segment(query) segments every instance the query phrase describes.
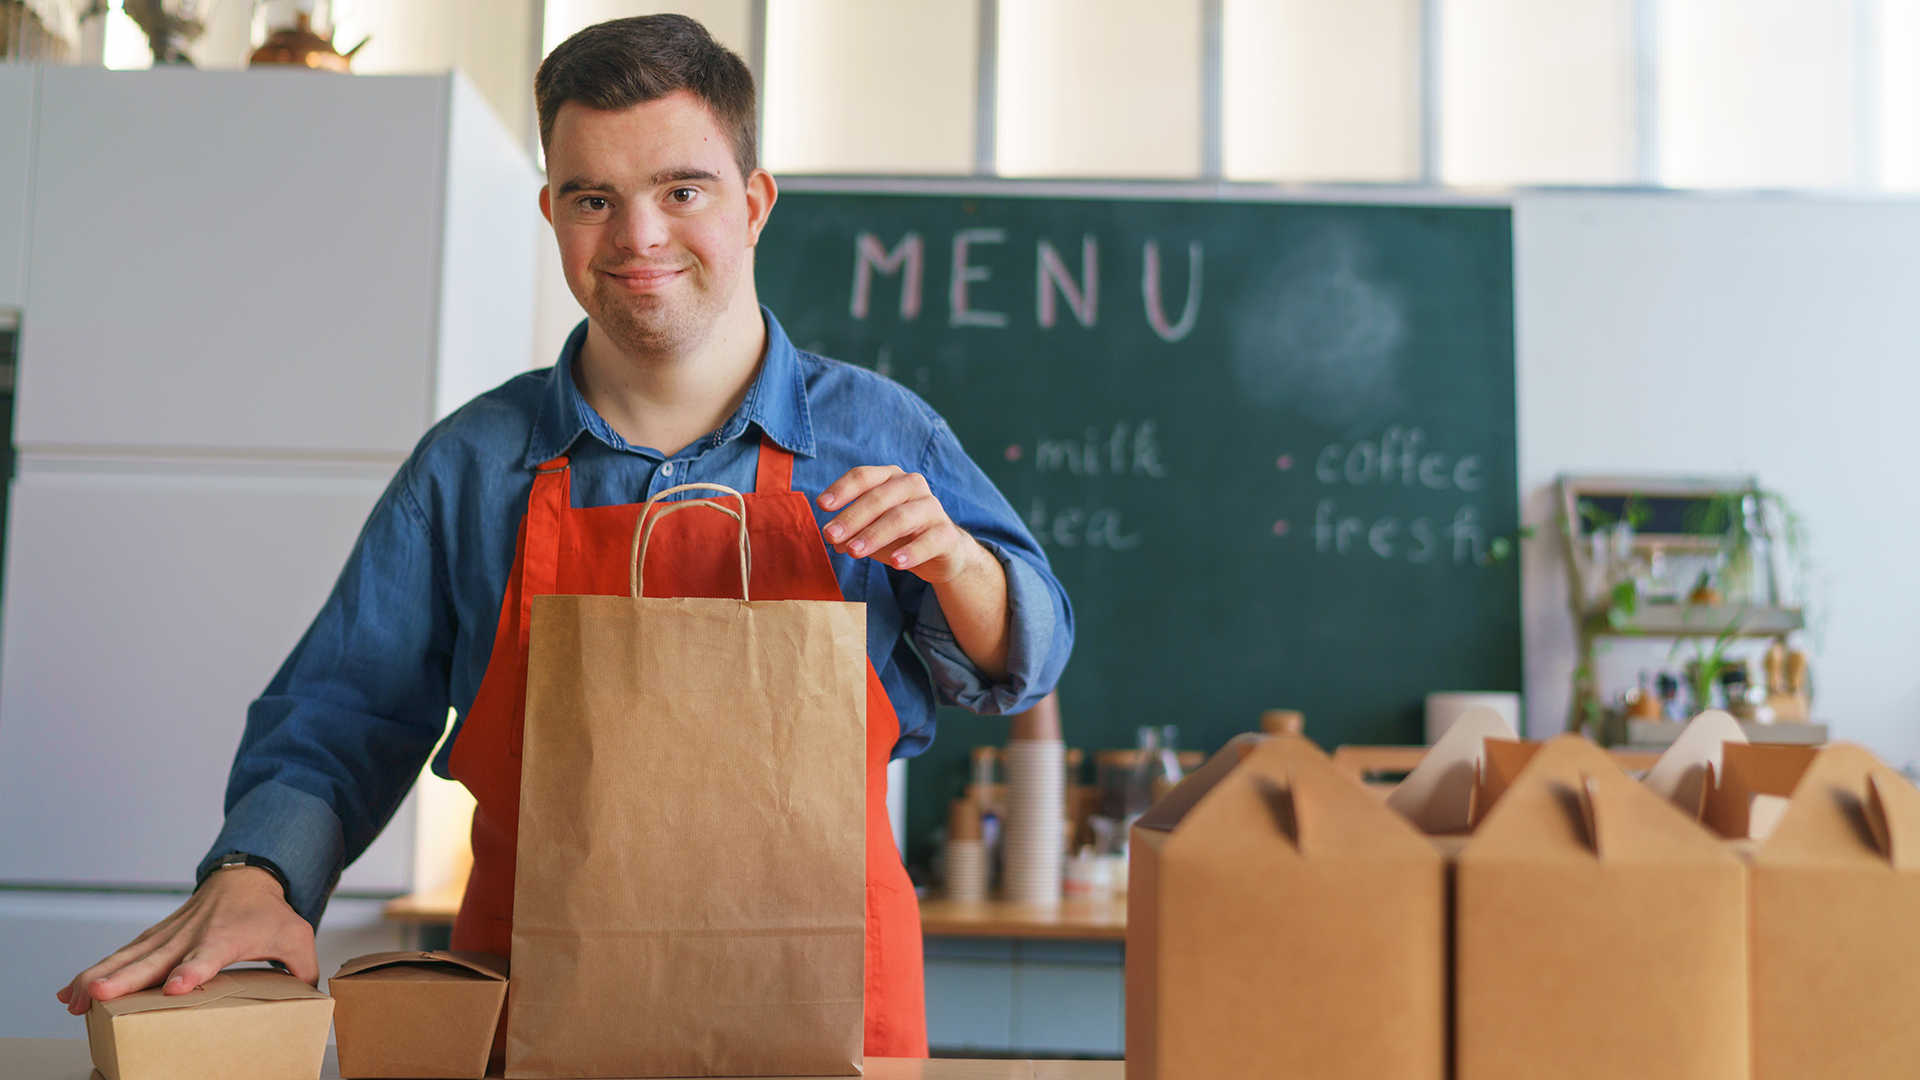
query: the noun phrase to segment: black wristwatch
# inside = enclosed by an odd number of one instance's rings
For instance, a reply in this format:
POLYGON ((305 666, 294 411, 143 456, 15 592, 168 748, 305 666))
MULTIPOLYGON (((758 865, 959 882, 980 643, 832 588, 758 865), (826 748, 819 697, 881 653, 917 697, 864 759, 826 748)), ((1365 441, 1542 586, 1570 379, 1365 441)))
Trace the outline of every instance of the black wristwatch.
POLYGON ((290 899, 290 887, 286 875, 273 861, 259 856, 236 852, 223 856, 204 873, 196 883, 196 889, 215 873, 220 871, 248 866, 260 868, 270 873, 281 885, 284 896, 290 899))

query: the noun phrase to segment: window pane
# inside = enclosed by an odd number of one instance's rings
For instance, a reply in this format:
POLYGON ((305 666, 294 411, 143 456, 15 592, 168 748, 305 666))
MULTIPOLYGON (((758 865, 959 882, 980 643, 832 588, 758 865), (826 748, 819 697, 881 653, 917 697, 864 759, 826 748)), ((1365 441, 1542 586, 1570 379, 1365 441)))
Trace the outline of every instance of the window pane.
POLYGON ((581 0, 545 0, 543 56, 574 33, 588 26, 620 17, 662 13, 684 14, 701 22, 721 44, 747 59, 750 48, 750 0, 581 0))
POLYGON ((1858 175, 1856 5, 1828 0, 1662 0, 1659 30, 1659 153, 1661 181, 1674 186, 1835 188, 1854 185, 1858 175))
POLYGON ((1450 0, 1440 25, 1441 174, 1446 182, 1463 184, 1618 183, 1634 179, 1634 77, 1631 0, 1450 0))
POLYGON ((978 10, 972 0, 768 0, 762 153, 769 169, 800 172, 967 173, 973 171, 977 65, 978 10))
POLYGON ((1878 65, 1879 69, 1878 115, 1880 185, 1890 190, 1920 191, 1920 0, 1881 0, 1878 65))
POLYGON ((996 138, 997 168, 1005 176, 1046 176, 1192 178, 1200 174, 1201 9, 1199 0, 1000 0, 996 138))
POLYGON ((1300 181, 1406 181, 1419 172, 1419 0, 1225 0, 1223 11, 1223 171, 1228 178, 1300 181))

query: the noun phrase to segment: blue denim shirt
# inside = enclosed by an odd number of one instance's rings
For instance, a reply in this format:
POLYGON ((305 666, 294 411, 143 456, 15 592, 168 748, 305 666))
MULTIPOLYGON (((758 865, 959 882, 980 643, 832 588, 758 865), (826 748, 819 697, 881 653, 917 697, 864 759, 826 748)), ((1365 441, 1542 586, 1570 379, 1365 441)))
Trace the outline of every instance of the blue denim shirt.
MULTIPOLYGON (((984 543, 1006 569, 1012 618, 1007 677, 995 683, 983 675, 957 645, 930 587, 913 574, 827 550, 845 599, 867 603, 868 653, 901 720, 895 757, 919 754, 933 739, 936 703, 992 714, 1022 711, 1054 687, 1070 652, 1073 620, 1066 596, 1020 517, 962 449, 946 422, 914 394, 873 372, 798 351, 764 308, 768 339, 764 361, 740 408, 725 425, 671 456, 628 444, 586 403, 570 375, 587 326, 576 327, 553 368, 524 374, 462 407, 426 433, 375 506, 326 604, 260 698, 252 703, 226 791, 226 824, 199 870, 203 876, 220 856, 238 851, 271 859, 286 873, 293 908, 316 924, 344 866, 360 855, 394 814, 454 713, 455 735, 488 665, 535 466, 564 453, 570 457, 573 500, 580 507, 634 503, 676 484, 706 481, 752 491, 761 433, 796 454, 792 486, 812 497, 857 465, 892 464, 923 475, 954 522, 984 543)), ((450 737, 432 764, 445 777, 450 737)))

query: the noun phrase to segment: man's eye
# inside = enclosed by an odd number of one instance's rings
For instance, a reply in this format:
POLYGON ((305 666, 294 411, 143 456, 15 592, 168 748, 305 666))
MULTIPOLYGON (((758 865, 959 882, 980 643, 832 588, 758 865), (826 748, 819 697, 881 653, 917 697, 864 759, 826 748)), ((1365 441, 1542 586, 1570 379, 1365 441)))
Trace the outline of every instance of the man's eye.
POLYGON ((598 212, 606 208, 607 202, 606 198, 595 196, 587 196, 578 201, 580 208, 591 212, 598 212))
POLYGON ((691 187, 682 187, 669 192, 669 199, 677 203, 688 203, 695 200, 699 194, 699 190, 691 187))

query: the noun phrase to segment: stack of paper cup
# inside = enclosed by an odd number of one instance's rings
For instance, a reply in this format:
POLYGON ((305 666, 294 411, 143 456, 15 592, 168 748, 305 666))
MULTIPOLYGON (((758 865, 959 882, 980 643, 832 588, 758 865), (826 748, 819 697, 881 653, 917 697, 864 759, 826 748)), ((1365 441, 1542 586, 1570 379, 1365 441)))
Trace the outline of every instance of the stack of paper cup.
POLYGON ((945 863, 945 884, 948 898, 955 901, 978 902, 986 899, 988 871, 985 846, 982 838, 981 817, 978 805, 969 799, 956 799, 950 804, 949 829, 945 863))
POLYGON ((1052 694, 1033 709, 1013 718, 1012 738, 1004 752, 1007 803, 1002 843, 1002 869, 1005 899, 1014 903, 1057 904, 1061 898, 1064 848, 1063 821, 1065 817, 1065 747, 1061 738, 1058 707, 1052 694))
POLYGON ((1002 845, 1003 876, 1006 900, 1017 903, 1052 904, 1061 900, 1063 861, 1063 821, 1065 810, 1064 744, 1060 741, 1010 741, 1005 750, 1008 807, 1002 845))

